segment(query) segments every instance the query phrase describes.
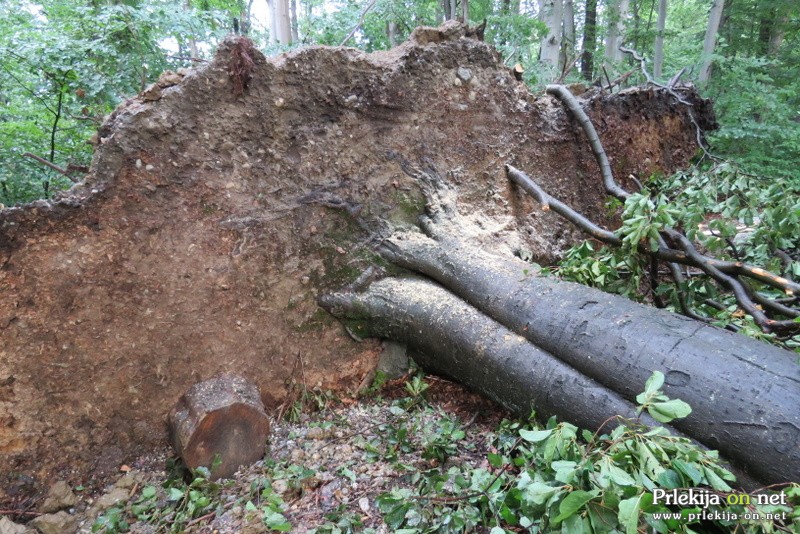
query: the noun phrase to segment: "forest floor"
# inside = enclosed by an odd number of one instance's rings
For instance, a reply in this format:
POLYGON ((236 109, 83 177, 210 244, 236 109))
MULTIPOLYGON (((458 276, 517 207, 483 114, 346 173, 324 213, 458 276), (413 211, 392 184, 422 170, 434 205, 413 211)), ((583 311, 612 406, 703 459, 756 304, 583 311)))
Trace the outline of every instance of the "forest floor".
POLYGON ((434 377, 393 380, 371 396, 358 401, 335 399, 323 394, 311 395, 288 409, 280 420, 273 420, 266 458, 236 474, 235 478, 214 483, 199 476, 192 481, 186 470, 174 465, 171 449, 156 451, 129 465, 120 466, 119 475, 96 495, 83 495, 81 485, 70 490, 54 480, 50 490, 53 513, 41 514, 30 510, 47 509, 44 496, 26 512, 6 510, 7 519, 0 518, 0 532, 18 533, 49 532, 133 532, 256 533, 277 531, 306 532, 391 532, 378 508, 377 497, 394 489, 412 487, 421 473, 436 469, 445 473, 450 466, 489 467, 487 460, 499 423, 509 415, 495 404, 469 392, 459 385, 434 377), (32 520, 26 525, 9 523, 9 519, 17 521, 32 520))

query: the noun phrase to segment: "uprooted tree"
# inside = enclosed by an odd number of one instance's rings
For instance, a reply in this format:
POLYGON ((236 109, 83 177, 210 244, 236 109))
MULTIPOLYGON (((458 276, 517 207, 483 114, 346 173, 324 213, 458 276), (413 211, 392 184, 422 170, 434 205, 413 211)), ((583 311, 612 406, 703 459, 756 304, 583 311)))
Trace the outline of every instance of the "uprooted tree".
MULTIPOLYGON (((191 384, 223 372, 235 372, 259 384, 266 408, 277 407, 301 387, 353 391, 375 364, 381 345, 373 339, 358 344, 316 301, 342 316, 359 319, 350 329, 406 341, 424 366, 450 375, 526 416, 531 408, 593 428, 612 415, 632 415, 632 398, 653 370, 665 372, 668 394, 685 399, 696 408, 677 430, 723 453, 757 479, 770 482, 798 478, 798 372, 792 354, 703 324, 580 287, 535 276, 534 267, 513 257, 524 248, 539 263, 549 263, 582 235, 554 209, 544 212, 506 176, 507 163, 536 177, 536 185, 602 229, 619 223, 603 208, 607 190, 582 127, 557 98, 529 93, 486 44, 466 37, 466 28, 451 22, 441 28, 418 28, 409 42, 389 52, 366 55, 350 49, 310 48, 268 60, 241 40, 226 41, 210 65, 184 75, 171 74, 119 107, 97 134, 95 159, 85 180, 57 199, 0 211, 0 473, 106 472, 166 440, 165 413, 191 384), (428 209, 427 235, 415 230, 418 217, 428 209), (375 283, 361 273, 400 275, 375 283), (404 277, 409 269, 428 279, 404 277)), ((611 95, 597 90, 582 95, 579 103, 594 126, 608 165, 625 191, 636 184, 632 177, 671 172, 686 165, 698 147, 698 128, 714 127, 710 105, 685 88, 676 103, 674 88, 650 87, 611 95)), ((665 249, 683 256, 676 238, 665 242, 665 249)))

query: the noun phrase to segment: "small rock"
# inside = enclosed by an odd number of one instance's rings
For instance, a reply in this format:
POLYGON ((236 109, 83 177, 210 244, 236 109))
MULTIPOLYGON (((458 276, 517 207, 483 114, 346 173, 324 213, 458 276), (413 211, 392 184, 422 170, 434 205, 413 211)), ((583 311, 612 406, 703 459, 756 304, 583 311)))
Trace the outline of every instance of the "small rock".
POLYGON ((129 499, 129 489, 115 487, 109 492, 98 498, 87 513, 87 517, 94 518, 107 509, 129 499))
POLYGON ((63 481, 58 481, 50 486, 44 502, 39 508, 40 512, 46 514, 58 511, 73 506, 77 503, 78 499, 67 482, 63 481))
POLYGON ((33 532, 32 530, 23 525, 18 524, 11 521, 5 517, 0 517, 0 534, 27 534, 33 532))
POLYGON ((146 88, 142 91, 141 96, 143 100, 147 102, 152 101, 156 101, 162 98, 162 89, 155 82, 146 88))
POLYGON ((288 492, 289 488, 288 481, 281 479, 273 480, 271 483, 272 490, 277 494, 282 496, 288 492))
POLYGON ((166 71, 162 73, 157 82, 160 87, 164 88, 176 85, 180 83, 183 77, 183 76, 177 73, 170 71, 166 71))
POLYGON ((34 527, 43 534, 63 534, 75 532, 77 525, 77 518, 63 511, 53 514, 47 514, 39 516, 33 519, 29 524, 34 527))
POLYGON ((114 485, 115 488, 119 488, 129 490, 137 484, 140 480, 140 475, 134 471, 130 471, 125 475, 118 480, 114 485))
POLYGON ((464 67, 458 67, 456 74, 459 79, 465 83, 467 83, 472 79, 473 75, 472 70, 468 68, 464 67))
POLYGON ((363 513, 368 514, 370 509, 369 500, 367 497, 363 497, 358 500, 358 505, 360 509, 363 513))

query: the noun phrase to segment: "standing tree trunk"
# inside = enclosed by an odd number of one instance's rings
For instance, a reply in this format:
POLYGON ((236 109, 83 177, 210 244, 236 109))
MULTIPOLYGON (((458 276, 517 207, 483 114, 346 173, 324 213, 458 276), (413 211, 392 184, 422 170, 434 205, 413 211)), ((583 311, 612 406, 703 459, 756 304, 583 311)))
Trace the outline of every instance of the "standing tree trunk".
POLYGON ((770 57, 776 55, 780 48, 784 40, 786 28, 789 19, 788 10, 784 7, 781 11, 779 7, 779 13, 776 18, 771 31, 767 53, 770 57))
POLYGON ((654 78, 658 79, 662 76, 664 56, 664 35, 667 10, 667 0, 659 0, 658 9, 658 14, 654 52, 654 61, 653 72, 654 78))
POLYGON ((462 10, 461 16, 464 23, 467 24, 469 23, 469 0, 461 0, 461 4, 462 10))
POLYGON ((702 61, 699 79, 700 83, 708 83, 711 74, 712 58, 716 43, 716 39, 719 29, 724 6, 724 0, 714 0, 709 15, 709 22, 705 36, 703 48, 702 61))
POLYGON ((291 32, 291 36, 292 42, 298 42, 299 40, 298 22, 297 11, 297 0, 290 0, 290 16, 291 32))
POLYGON ((569 67, 568 63, 574 62, 575 44, 575 31, 574 4, 573 0, 563 0, 563 36, 559 63, 562 73, 566 72, 569 67))
POLYGON ((593 75, 593 59, 595 47, 596 31, 597 0, 586 0, 585 19, 583 39, 582 44, 581 71, 582 77, 587 80, 591 80, 593 75))
POLYGON ((292 40, 291 35, 289 0, 273 0, 272 5, 272 17, 274 21, 275 33, 276 42, 285 45, 291 44, 292 40))
POLYGON ((558 65, 560 51, 561 49, 562 27, 563 0, 545 0, 542 4, 542 9, 540 13, 540 18, 546 25, 548 29, 547 34, 541 43, 540 54, 539 58, 541 62, 554 67, 558 65))
MULTIPOLYGON (((191 59, 195 59, 199 57, 198 53, 197 44, 197 40, 192 36, 188 38, 189 53, 191 59)), ((186 0, 184 7, 184 12, 190 12, 192 8, 190 0, 186 0)))
POLYGON ((275 14, 276 12, 276 2, 281 0, 267 0, 268 2, 270 23, 269 40, 269 44, 272 45, 277 44, 277 22, 275 14))
POLYGON ((397 23, 393 20, 391 20, 386 23, 386 30, 387 38, 391 48, 395 47, 399 44, 398 29, 397 23))
POLYGON ((623 37, 625 29, 625 18, 629 9, 629 0, 616 0, 608 5, 609 19, 609 27, 606 40, 605 53, 605 57, 610 61, 617 63, 621 62, 623 58, 623 53, 618 49, 623 42, 623 37))

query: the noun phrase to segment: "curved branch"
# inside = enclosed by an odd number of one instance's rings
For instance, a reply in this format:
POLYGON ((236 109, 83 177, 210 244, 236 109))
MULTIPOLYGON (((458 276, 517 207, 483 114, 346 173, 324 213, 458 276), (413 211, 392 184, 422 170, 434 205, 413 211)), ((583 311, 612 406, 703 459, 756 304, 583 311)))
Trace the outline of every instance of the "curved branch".
POLYGON ((542 209, 546 211, 551 209, 588 234, 603 242, 619 247, 623 242, 616 234, 600 227, 562 202, 550 196, 542 190, 540 186, 524 173, 510 165, 505 165, 507 176, 514 182, 536 199, 542 205, 542 209))
MULTIPOLYGON (((683 277, 676 264, 681 264, 697 267, 733 292, 739 305, 754 318, 756 324, 766 332, 800 332, 800 323, 792 321, 777 321, 769 319, 755 304, 754 300, 763 307, 786 316, 795 317, 798 312, 755 293, 752 299, 748 293, 746 287, 737 277, 744 276, 780 289, 790 295, 800 294, 800 285, 794 282, 757 267, 739 262, 719 260, 701 254, 685 236, 671 228, 666 228, 662 231, 679 244, 682 250, 670 249, 661 237, 659 241, 659 248, 654 251, 646 246, 638 246, 639 252, 653 256, 660 260, 667 262, 673 278, 680 287, 683 277), (770 302, 765 304, 762 300, 770 302)), ((548 194, 526 174, 510 165, 506 165, 506 171, 509 178, 543 205, 545 209, 551 209, 588 234, 602 242, 614 246, 620 246, 623 242, 616 234, 598 226, 584 216, 548 194)), ((681 308, 685 315, 702 321, 706 320, 689 309, 688 304, 679 294, 681 308)))
POLYGON ((574 95, 564 85, 547 85, 546 92, 556 97, 565 105, 578 121, 586 135, 599 166, 605 189, 607 193, 624 202, 630 195, 627 191, 623 190, 615 181, 610 164, 599 137, 589 117, 583 110, 574 95))

